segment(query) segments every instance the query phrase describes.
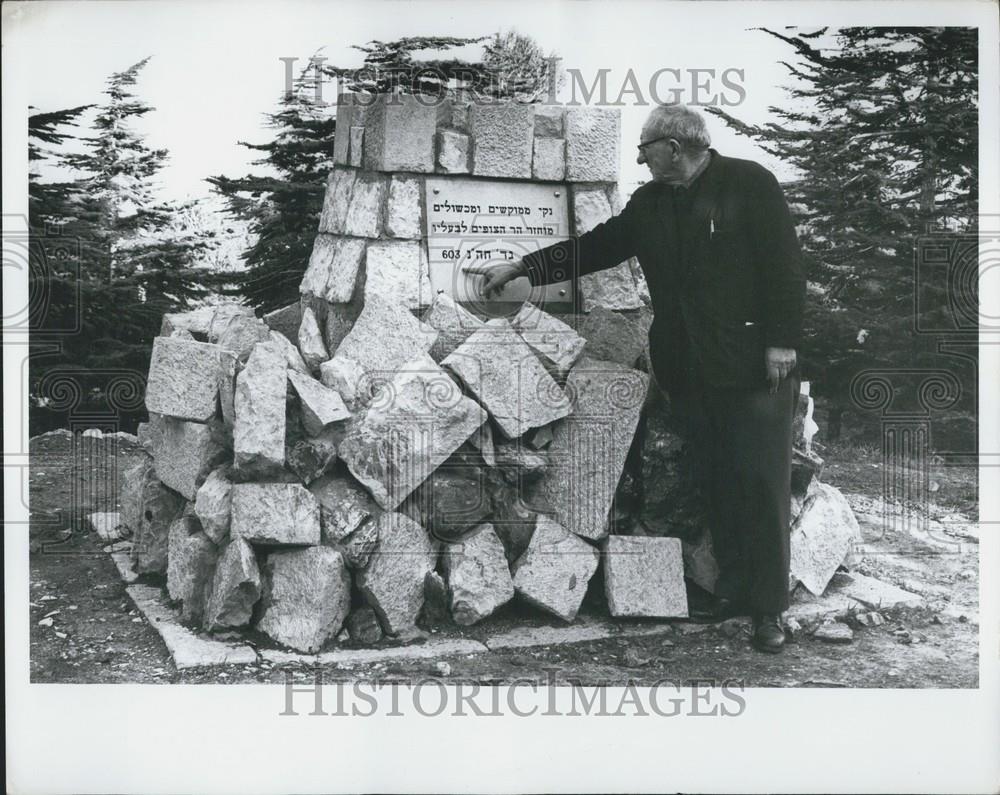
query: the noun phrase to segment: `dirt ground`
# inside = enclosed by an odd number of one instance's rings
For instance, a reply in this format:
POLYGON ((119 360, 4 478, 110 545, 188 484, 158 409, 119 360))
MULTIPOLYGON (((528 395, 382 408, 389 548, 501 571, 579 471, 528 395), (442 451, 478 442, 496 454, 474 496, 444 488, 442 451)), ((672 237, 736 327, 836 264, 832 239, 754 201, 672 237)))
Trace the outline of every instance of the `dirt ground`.
MULTIPOLYGON (((882 524, 878 499, 883 485, 879 453, 859 446, 823 450, 828 462, 822 478, 847 493, 862 526, 867 552, 860 571, 922 594, 925 607, 881 611, 881 626, 862 626, 853 615, 854 639, 849 645, 830 644, 801 633, 780 656, 762 655, 749 649, 749 622, 735 621, 717 627, 677 621, 669 633, 642 638, 627 638, 407 662, 323 669, 324 681, 351 678, 390 682, 437 676, 495 684, 519 680, 574 682, 586 685, 693 681, 740 682, 749 687, 973 688, 978 685, 978 547, 976 471, 937 467, 931 474, 934 503, 930 509, 931 529, 882 524)), ((136 610, 99 538, 85 530, 79 517, 96 510, 115 510, 116 484, 137 455, 137 446, 125 440, 86 440, 77 445, 65 435, 47 435, 31 441, 30 510, 30 551, 31 678, 33 682, 114 683, 195 683, 282 682, 313 677, 313 668, 299 664, 281 666, 270 663, 177 671, 159 635, 136 610)), ((468 638, 524 622, 544 624, 546 619, 523 608, 511 606, 484 626, 462 631, 468 638)), ((600 615, 599 599, 584 610, 600 615)), ((460 634, 456 628, 440 634, 460 634)))

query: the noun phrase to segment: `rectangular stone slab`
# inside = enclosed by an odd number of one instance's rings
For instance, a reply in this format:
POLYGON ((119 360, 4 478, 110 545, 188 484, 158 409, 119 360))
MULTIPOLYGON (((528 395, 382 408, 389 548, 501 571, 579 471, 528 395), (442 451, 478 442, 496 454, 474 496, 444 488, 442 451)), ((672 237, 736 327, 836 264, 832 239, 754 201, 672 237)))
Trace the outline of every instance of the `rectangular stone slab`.
POLYGON ((281 470, 284 463, 285 433, 285 410, 287 379, 287 367, 284 354, 273 342, 256 344, 244 368, 237 377, 235 400, 234 446, 235 468, 244 474, 267 475, 281 470))
MULTIPOLYGON (((383 381, 389 380, 400 366, 426 352, 434 343, 438 335, 437 331, 422 323, 401 305, 372 295, 368 301, 350 331, 337 348, 335 355, 353 360, 361 366, 370 380, 383 381)), ((366 403, 370 393, 359 395, 359 399, 366 403)))
POLYGON ((528 430, 567 416, 572 409, 569 400, 527 344, 505 319, 494 319, 473 334, 458 348, 442 361, 442 365, 456 373, 468 388, 487 409, 494 420, 508 438, 517 438, 528 430))
POLYGON ((186 500, 193 501, 199 488, 213 467, 221 461, 225 452, 220 440, 220 430, 217 426, 163 418, 161 426, 161 433, 154 448, 154 466, 158 477, 165 485, 181 494, 186 500))
POLYGON ((270 553, 263 567, 263 594, 261 598, 261 616, 255 628, 275 640, 298 651, 315 653, 339 631, 350 609, 350 577, 346 570, 340 553, 327 547, 312 547, 302 550, 283 551, 270 553))
POLYGON ((231 498, 232 502, 231 535, 255 544, 317 545, 321 542, 319 504, 314 495, 297 483, 247 483, 233 485, 231 498))
POLYGON ((146 390, 145 404, 148 411, 196 422, 207 422, 217 410, 218 380, 220 369, 220 349, 217 345, 178 338, 158 337, 154 339, 146 390))
POLYGON ((567 380, 566 390, 573 398, 573 414, 553 427, 553 440, 547 448, 550 466, 531 490, 531 502, 552 509, 555 519, 569 531, 596 541, 608 533, 608 516, 625 461, 634 436, 649 382, 649 375, 616 363, 597 361, 584 356, 571 371, 567 380))
POLYGON ((539 516, 535 530, 528 548, 512 567, 513 583, 517 593, 522 599, 567 621, 572 621, 576 616, 587 590, 588 583, 598 567, 598 552, 586 542, 566 530, 547 516, 539 516))
POLYGON ((636 537, 612 535, 607 538, 604 549, 605 592, 611 615, 617 617, 687 617, 688 609, 681 539, 674 538, 636 537))
POLYGON ((465 396, 448 374, 427 355, 423 354, 400 368, 399 372, 375 394, 365 415, 349 432, 339 447, 339 454, 353 475, 366 487, 381 506, 388 510, 394 509, 483 424, 487 415, 475 401, 465 396))

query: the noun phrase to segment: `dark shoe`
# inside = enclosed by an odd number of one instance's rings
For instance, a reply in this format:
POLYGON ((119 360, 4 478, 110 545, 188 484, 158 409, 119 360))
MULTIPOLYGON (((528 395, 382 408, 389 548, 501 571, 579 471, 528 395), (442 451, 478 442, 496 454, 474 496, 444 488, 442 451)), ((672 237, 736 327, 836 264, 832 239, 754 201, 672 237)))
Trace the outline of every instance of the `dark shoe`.
POLYGON ((736 616, 747 615, 748 612, 740 601, 726 597, 714 596, 706 606, 692 608, 689 619, 696 623, 717 623, 736 616))
POLYGON ((758 651, 770 653, 780 653, 785 645, 785 635, 783 627, 781 614, 758 614, 753 617, 753 627, 752 646, 758 651))

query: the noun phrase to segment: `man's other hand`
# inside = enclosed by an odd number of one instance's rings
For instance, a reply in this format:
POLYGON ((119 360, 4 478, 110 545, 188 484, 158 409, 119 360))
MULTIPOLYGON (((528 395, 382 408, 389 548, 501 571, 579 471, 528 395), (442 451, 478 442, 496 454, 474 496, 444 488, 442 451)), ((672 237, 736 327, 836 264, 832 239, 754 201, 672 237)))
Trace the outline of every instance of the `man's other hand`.
POLYGON ((785 378, 794 367, 797 359, 795 350, 790 348, 768 347, 765 352, 765 362, 768 380, 770 384, 770 394, 776 393, 781 380, 785 378))
POLYGON ((467 264, 461 269, 467 274, 483 276, 485 277, 481 290, 485 298, 490 299, 499 294, 503 291, 507 283, 521 276, 526 276, 526 271, 521 260, 495 264, 467 264))

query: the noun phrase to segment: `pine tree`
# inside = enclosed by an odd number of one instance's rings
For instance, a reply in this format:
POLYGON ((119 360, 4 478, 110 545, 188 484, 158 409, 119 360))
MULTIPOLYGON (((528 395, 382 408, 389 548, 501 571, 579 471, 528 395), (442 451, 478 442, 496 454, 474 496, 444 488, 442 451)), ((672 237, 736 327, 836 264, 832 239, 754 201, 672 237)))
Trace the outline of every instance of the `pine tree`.
POLYGON ((268 126, 276 131, 274 140, 263 144, 239 143, 244 147, 264 154, 253 163, 268 168, 275 176, 247 175, 241 178, 231 178, 220 175, 207 178, 217 191, 226 198, 232 215, 247 221, 255 242, 241 255, 247 266, 244 271, 226 275, 221 292, 242 297, 255 306, 267 311, 298 301, 298 288, 312 249, 323 201, 327 176, 333 165, 334 120, 328 108, 316 100, 317 61, 311 61, 294 82, 293 90, 281 97, 278 112, 267 114, 268 126))
POLYGON ((64 143, 68 135, 59 128, 76 121, 83 109, 36 115, 29 124, 29 135, 36 140, 32 153, 39 159, 48 157, 75 174, 69 181, 46 183, 35 173, 30 180, 32 251, 38 252, 40 287, 49 294, 49 311, 35 323, 39 345, 48 339, 49 347, 32 359, 32 379, 36 389, 52 371, 75 371, 82 393, 106 395, 108 383, 125 375, 133 379, 145 377, 152 343, 165 312, 179 310, 204 293, 204 275, 193 266, 203 243, 195 238, 166 233, 176 205, 156 201, 153 179, 166 160, 167 151, 149 148, 131 126, 131 121, 154 110, 130 93, 147 59, 107 79, 106 101, 97 108, 92 135, 79 139, 86 145, 83 152, 43 152, 41 143, 64 143), (46 254, 57 242, 63 255, 60 259, 46 254))
POLYGON ((785 64, 794 81, 786 90, 791 102, 769 110, 779 121, 761 126, 746 124, 718 108, 709 109, 772 154, 794 166, 802 176, 786 187, 792 205, 798 210, 811 290, 807 311, 806 374, 815 379, 820 392, 846 407, 851 377, 864 368, 930 365, 939 359, 933 341, 914 334, 914 258, 921 236, 931 229, 955 232, 975 231, 977 211, 978 68, 976 30, 964 28, 852 28, 790 35, 764 30, 794 48, 800 62, 785 64))

